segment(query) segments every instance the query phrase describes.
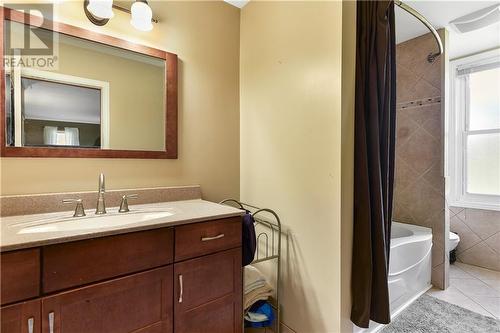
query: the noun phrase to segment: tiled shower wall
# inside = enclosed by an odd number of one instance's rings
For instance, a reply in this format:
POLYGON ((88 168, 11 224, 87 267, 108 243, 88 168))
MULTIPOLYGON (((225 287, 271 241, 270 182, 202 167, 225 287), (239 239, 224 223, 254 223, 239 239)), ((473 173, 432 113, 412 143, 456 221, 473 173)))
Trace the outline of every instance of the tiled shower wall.
POLYGON ((439 57, 432 63, 427 62, 427 56, 430 52, 435 51, 437 46, 431 34, 427 34, 397 45, 397 122, 395 188, 393 220, 432 228, 433 234, 432 265, 432 285, 443 289, 447 287, 448 254, 445 250, 447 225, 446 220, 444 174, 444 112, 442 102, 442 89, 444 77, 443 55, 439 57))
POLYGON ((490 269, 500 271, 500 212, 496 211, 473 209, 468 208, 450 207, 450 229, 461 237, 457 250, 457 260, 467 264, 479 266, 490 269))

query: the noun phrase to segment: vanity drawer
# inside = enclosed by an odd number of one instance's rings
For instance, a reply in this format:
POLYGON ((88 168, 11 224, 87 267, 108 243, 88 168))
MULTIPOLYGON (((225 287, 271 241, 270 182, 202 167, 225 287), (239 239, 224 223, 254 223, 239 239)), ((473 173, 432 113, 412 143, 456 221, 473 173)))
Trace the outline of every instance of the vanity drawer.
POLYGON ((17 251, 0 253, 1 279, 1 305, 11 303, 39 296, 40 288, 40 253, 39 249, 29 249, 17 251))
POLYGON ((241 246, 242 226, 240 217, 230 218, 180 226, 175 228, 175 260, 178 261, 237 247, 241 246))
POLYGON ((67 243, 47 246, 43 248, 42 284, 44 293, 65 289, 128 274, 166 265, 173 262, 173 230, 169 228, 158 229, 67 243))

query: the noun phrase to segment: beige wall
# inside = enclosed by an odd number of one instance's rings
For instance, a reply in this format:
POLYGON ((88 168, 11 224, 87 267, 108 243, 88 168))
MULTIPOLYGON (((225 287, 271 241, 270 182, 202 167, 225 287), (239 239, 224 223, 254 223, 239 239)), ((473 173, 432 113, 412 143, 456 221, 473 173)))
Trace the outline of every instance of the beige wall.
POLYGON ((204 197, 214 201, 228 196, 239 197, 239 30, 240 20, 239 9, 222 2, 154 2, 153 7, 161 22, 150 32, 138 32, 129 24, 130 16, 116 11, 114 18, 103 28, 94 26, 85 18, 81 1, 69 1, 57 5, 56 15, 60 21, 109 34, 178 54, 179 58, 179 160, 95 159, 51 159, 1 158, 1 195, 68 191, 93 190, 97 187, 97 174, 102 171, 106 174, 108 188, 123 188, 196 184, 201 184, 204 197))
POLYGON ((280 216, 284 226, 283 249, 283 321, 293 332, 340 332, 341 284, 341 132, 342 2, 264 2, 252 1, 241 10, 241 59, 240 63, 241 121, 241 199, 246 202, 275 209, 280 216))
POLYGON ((342 162, 341 167, 341 187, 342 191, 341 204, 341 285, 341 332, 352 332, 353 325, 350 319, 351 307, 351 269, 352 257, 353 225, 354 166, 354 129, 355 83, 356 47, 356 1, 348 0, 343 0, 342 5, 342 102, 341 157, 342 162))
POLYGON ((447 54, 446 31, 440 30, 445 52, 432 63, 427 62, 427 54, 436 48, 434 37, 429 33, 397 45, 397 121, 395 187, 393 220, 432 228, 433 236, 432 261, 432 285, 444 289, 448 286, 448 277, 449 257, 446 248, 447 236, 449 231, 448 214, 445 201, 444 154, 444 77, 447 54))

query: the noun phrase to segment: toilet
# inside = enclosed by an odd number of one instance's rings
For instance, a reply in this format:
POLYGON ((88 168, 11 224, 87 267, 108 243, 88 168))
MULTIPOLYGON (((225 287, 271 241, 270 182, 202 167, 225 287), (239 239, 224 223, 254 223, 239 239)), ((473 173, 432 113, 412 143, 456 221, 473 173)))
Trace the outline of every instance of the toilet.
POLYGON ((449 234, 449 242, 448 247, 449 245, 449 251, 451 251, 455 250, 458 245, 460 241, 460 239, 459 235, 455 233, 450 231, 449 234))

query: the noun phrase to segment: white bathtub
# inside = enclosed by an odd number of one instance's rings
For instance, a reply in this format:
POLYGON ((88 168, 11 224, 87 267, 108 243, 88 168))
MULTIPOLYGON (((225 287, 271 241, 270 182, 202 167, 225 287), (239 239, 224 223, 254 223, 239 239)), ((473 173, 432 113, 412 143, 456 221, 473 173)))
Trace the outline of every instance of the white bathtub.
MULTIPOLYGON (((400 312, 423 293, 431 287, 431 277, 432 265, 431 260, 432 238, 432 229, 414 225, 392 222, 391 233, 391 244, 388 281, 390 304, 391 318, 395 318, 400 312)), ((354 326, 353 332, 357 333, 360 332, 366 333, 379 331, 384 325, 378 324, 371 321, 368 329, 364 329, 354 326)))
POLYGON ((428 289, 431 285, 431 277, 432 265, 431 260, 432 238, 432 229, 408 224, 393 222, 391 230, 391 245, 388 283, 389 287, 390 307, 392 316, 396 315, 403 308, 417 296, 428 289))

